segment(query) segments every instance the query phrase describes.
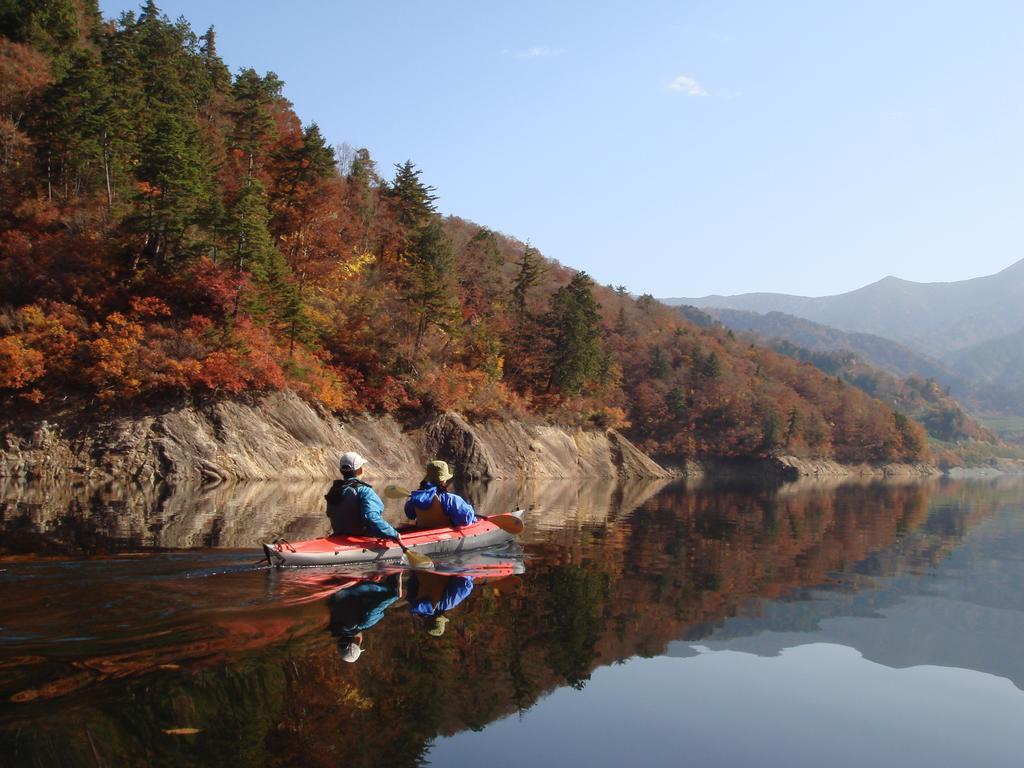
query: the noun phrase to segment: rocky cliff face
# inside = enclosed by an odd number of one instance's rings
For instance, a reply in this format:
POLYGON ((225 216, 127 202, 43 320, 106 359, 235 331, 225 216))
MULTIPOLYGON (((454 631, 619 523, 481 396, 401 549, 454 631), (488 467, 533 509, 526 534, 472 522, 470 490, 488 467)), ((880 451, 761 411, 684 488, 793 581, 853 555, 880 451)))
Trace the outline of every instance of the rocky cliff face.
POLYGON ((429 455, 458 457, 457 463, 466 480, 510 479, 518 477, 557 478, 590 477, 618 477, 622 478, 667 477, 670 473, 645 455, 623 436, 613 430, 599 431, 570 430, 546 424, 530 425, 515 421, 493 422, 473 426, 456 413, 446 413, 435 420, 425 428, 425 445, 429 455))
POLYGON ((129 482, 151 487, 164 482, 195 485, 233 481, 270 480, 326 480, 337 476, 336 461, 342 451, 355 450, 369 458, 374 476, 412 479, 420 477, 425 459, 437 457, 451 462, 462 481, 605 478, 622 480, 673 476, 789 480, 799 477, 830 478, 936 474, 930 465, 844 466, 831 461, 779 457, 773 460, 689 463, 678 472, 667 471, 614 430, 583 430, 542 423, 509 420, 472 424, 457 413, 447 413, 412 428, 389 417, 356 416, 342 420, 288 392, 272 394, 251 402, 223 401, 204 406, 186 405, 141 414, 101 415, 80 414, 31 422, 10 422, 0 426, 0 486, 38 480, 48 484, 81 481, 90 483, 129 482))
POLYGON ((67 480, 195 483, 240 480, 328 479, 337 476, 336 459, 344 450, 356 450, 368 457, 376 474, 393 477, 418 477, 428 456, 451 461, 465 479, 621 477, 663 477, 671 475, 615 431, 588 431, 512 421, 473 425, 455 413, 444 414, 421 427, 407 429, 390 417, 355 417, 343 421, 289 393, 276 393, 252 402, 223 401, 207 406, 188 405, 153 413, 86 418, 81 415, 33 423, 5 424, 0 439, 0 477, 12 482, 27 480, 67 480))

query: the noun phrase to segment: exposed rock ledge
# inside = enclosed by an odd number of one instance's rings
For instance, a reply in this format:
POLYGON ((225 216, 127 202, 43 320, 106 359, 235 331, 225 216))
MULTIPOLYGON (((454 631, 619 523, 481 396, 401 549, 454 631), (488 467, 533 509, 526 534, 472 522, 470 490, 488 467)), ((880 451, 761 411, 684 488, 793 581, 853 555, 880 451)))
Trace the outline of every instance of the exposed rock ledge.
POLYGON ((790 456, 781 456, 776 459, 782 472, 790 476, 827 478, 832 477, 868 477, 905 478, 935 476, 942 474, 940 470, 933 465, 921 462, 913 463, 890 463, 874 465, 864 464, 841 464, 831 460, 815 459, 806 459, 790 456))
POLYGON ((836 480, 862 478, 919 478, 942 475, 941 471, 933 465, 925 463, 845 464, 828 459, 799 457, 785 455, 767 459, 719 461, 712 461, 686 465, 687 477, 708 477, 717 480, 751 479, 781 481, 794 481, 798 479, 836 480))
POLYGON ((408 430, 391 417, 359 417, 343 420, 312 406, 293 393, 272 394, 253 402, 223 401, 205 407, 189 405, 158 412, 131 416, 66 417, 46 422, 5 424, 0 444, 0 477, 12 481, 43 479, 133 480, 144 483, 282 479, 324 479, 336 476, 336 458, 343 450, 357 450, 371 459, 376 474, 397 477, 417 477, 427 456, 438 456, 452 461, 467 479, 490 479, 528 476, 552 478, 614 477, 665 477, 671 475, 615 431, 591 431, 509 421, 472 425, 456 413, 444 414, 423 426, 408 430))

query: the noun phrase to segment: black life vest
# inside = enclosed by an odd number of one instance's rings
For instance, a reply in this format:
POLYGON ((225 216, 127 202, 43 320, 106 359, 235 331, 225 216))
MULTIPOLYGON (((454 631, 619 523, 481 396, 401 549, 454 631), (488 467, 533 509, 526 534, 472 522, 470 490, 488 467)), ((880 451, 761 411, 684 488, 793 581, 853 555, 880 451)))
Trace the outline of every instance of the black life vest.
POLYGON ((327 515, 330 520, 334 534, 360 536, 366 535, 365 524, 362 512, 362 505, 356 489, 359 485, 372 487, 356 478, 346 478, 339 480, 335 480, 331 488, 325 496, 327 503, 327 515))

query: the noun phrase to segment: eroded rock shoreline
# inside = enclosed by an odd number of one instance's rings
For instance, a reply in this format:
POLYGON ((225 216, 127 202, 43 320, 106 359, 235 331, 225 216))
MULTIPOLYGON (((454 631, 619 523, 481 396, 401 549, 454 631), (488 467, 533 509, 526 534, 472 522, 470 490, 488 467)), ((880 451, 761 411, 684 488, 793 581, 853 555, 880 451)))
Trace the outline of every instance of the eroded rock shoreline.
POLYGON ((417 477, 427 457, 442 457, 455 464, 462 480, 615 478, 619 479, 664 478, 680 475, 690 478, 791 480, 799 478, 916 477, 940 474, 932 465, 847 466, 832 461, 779 457, 771 460, 691 463, 674 470, 656 463, 616 430, 588 430, 513 419, 472 424, 457 413, 444 413, 418 425, 403 425, 392 417, 356 416, 343 420, 286 391, 247 401, 225 400, 206 405, 187 404, 143 414, 97 416, 87 419, 81 414, 28 423, 11 422, 3 426, 0 448, 0 476, 6 483, 65 481, 195 484, 263 480, 311 480, 335 478, 337 457, 343 450, 357 450, 370 458, 376 474, 391 477, 417 477))
POLYGON ((455 413, 445 413, 421 425, 407 427, 391 417, 357 416, 342 420, 286 391, 248 402, 224 400, 207 406, 185 405, 155 413, 109 416, 86 420, 80 416, 26 424, 5 424, 0 451, 0 476, 9 481, 55 481, 78 478, 92 482, 131 481, 143 484, 270 480, 329 479, 337 476, 337 458, 341 451, 356 450, 370 458, 375 474, 394 477, 418 477, 426 457, 442 456, 455 464, 463 480, 485 480, 514 478, 669 477, 675 474, 657 464, 614 430, 596 431, 512 420, 472 424, 455 413))

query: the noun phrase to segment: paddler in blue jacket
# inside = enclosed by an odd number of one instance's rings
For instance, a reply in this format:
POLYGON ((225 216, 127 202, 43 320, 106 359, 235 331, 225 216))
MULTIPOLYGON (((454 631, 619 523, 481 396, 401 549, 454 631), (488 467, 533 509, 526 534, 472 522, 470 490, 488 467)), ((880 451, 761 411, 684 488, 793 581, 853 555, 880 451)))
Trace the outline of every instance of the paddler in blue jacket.
POLYGON ((446 484, 454 475, 445 461, 435 460, 426 464, 426 475, 418 490, 412 492, 404 508, 405 513, 408 518, 415 521, 418 527, 431 528, 452 526, 457 527, 467 526, 477 521, 477 517, 473 507, 458 495, 448 491, 446 484))
POLYGON ((351 663, 357 661, 363 650, 364 632, 379 623, 388 608, 402 596, 401 574, 393 574, 378 581, 369 579, 339 590, 330 596, 327 601, 330 613, 329 631, 336 639, 338 651, 344 661, 351 663))
POLYGON ((466 599, 473 590, 473 578, 468 576, 443 574, 426 571, 413 571, 409 575, 408 601, 410 612, 424 620, 428 634, 437 638, 443 635, 448 619, 445 614, 466 599))
POLYGON ((331 522, 334 534, 386 538, 402 543, 399 533, 383 519, 384 504, 371 486, 360 479, 367 461, 357 452, 346 452, 340 458, 339 464, 343 479, 335 481, 325 497, 327 504, 327 515, 331 522))

